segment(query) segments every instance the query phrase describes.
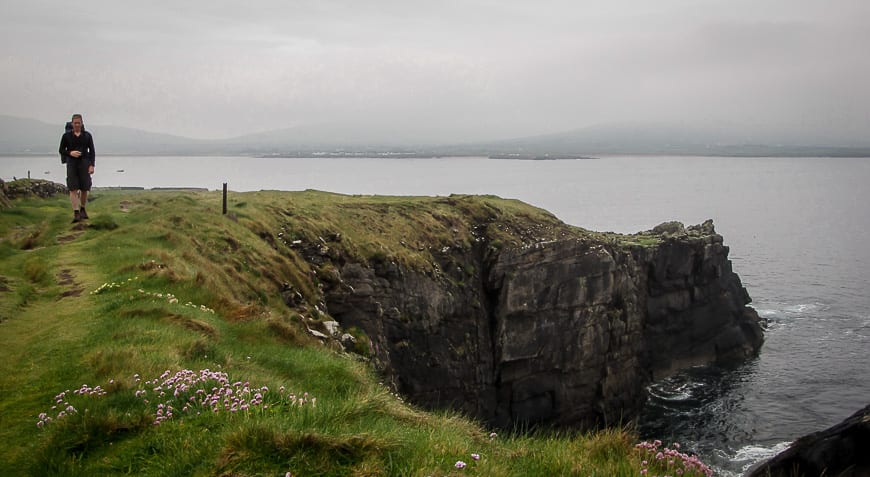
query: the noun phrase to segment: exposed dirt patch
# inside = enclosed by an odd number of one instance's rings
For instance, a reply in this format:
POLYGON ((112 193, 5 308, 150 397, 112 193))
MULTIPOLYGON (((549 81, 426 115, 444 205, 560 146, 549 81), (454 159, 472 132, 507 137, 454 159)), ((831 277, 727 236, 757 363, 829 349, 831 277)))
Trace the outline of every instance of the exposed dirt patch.
POLYGON ((73 241, 80 237, 88 227, 87 223, 81 222, 72 224, 69 233, 58 235, 56 239, 59 244, 65 244, 73 241))
POLYGON ((121 212, 128 213, 130 212, 130 208, 132 203, 129 201, 125 200, 120 202, 119 207, 121 212))
POLYGON ((64 269, 59 272, 57 276, 58 280, 58 284, 63 286, 70 285, 74 284, 74 277, 70 269, 64 269))
POLYGON ((73 234, 62 235, 57 237, 57 240, 59 244, 63 244, 68 243, 73 241, 81 235, 81 233, 71 233, 73 234))
POLYGON ((67 297, 80 297, 84 290, 81 285, 74 280, 75 277, 70 269, 63 269, 57 275, 57 280, 59 285, 71 288, 61 293, 59 299, 67 297))
POLYGON ((80 297, 84 290, 81 288, 77 288, 75 289, 67 290, 60 295, 60 298, 71 297, 80 297))

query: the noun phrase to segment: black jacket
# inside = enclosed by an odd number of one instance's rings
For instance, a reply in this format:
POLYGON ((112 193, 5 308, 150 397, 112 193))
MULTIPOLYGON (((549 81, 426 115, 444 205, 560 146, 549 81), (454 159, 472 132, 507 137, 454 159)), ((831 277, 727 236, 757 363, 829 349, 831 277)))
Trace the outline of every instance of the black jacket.
POLYGON ((79 159, 86 160, 89 165, 95 165, 95 150, 92 136, 89 132, 83 130, 78 137, 72 132, 68 132, 64 133, 60 141, 59 152, 62 162, 65 163, 71 160, 76 160, 69 153, 75 150, 83 152, 79 159))

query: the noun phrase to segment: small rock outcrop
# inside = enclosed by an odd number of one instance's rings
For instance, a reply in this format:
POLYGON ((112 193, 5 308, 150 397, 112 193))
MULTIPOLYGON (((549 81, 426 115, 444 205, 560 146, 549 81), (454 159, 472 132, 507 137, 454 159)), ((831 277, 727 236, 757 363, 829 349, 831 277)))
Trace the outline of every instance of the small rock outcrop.
POLYGON ((372 343, 371 355, 397 390, 419 405, 432 408, 451 407, 495 426, 508 427, 517 423, 568 425, 589 428, 625 422, 636 416, 646 397, 645 387, 654 380, 689 366, 745 359, 756 354, 764 340, 758 316, 748 305, 750 298, 728 261, 728 248, 710 223, 686 228, 673 222, 647 233, 655 243, 630 245, 591 238, 576 238, 497 249, 485 246, 485 238, 475 247, 450 250, 441 275, 414 270, 389 261, 367 264, 350 261, 337 265, 338 277, 323 292, 329 314, 344 327, 356 327, 366 332, 372 343))
POLYGON ((8 208, 12 206, 12 205, 7 195, 6 190, 6 183, 0 178, 0 208, 8 208))
POLYGON ((842 422, 828 429, 805 436, 797 440, 786 450, 769 460, 753 468, 746 476, 750 477, 789 477, 794 475, 844 477, 866 477, 870 475, 870 404, 842 422))
POLYGON ((40 179, 18 179, 5 184, 5 196, 10 200, 23 197, 34 197, 47 198, 52 197, 58 194, 66 194, 68 191, 64 185, 49 181, 40 179))

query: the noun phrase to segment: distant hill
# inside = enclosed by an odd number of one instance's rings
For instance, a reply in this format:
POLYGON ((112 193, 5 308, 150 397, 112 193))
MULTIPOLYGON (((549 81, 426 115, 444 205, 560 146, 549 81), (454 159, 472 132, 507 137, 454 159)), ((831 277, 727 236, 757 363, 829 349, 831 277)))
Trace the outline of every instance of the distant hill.
MULTIPOLYGON (((198 154, 221 151, 212 142, 205 141, 123 127, 91 125, 85 122, 85 128, 94 135, 97 154, 198 154)), ((0 154, 39 154, 56 153, 64 127, 65 121, 61 121, 57 124, 51 124, 31 119, 0 115, 0 154)))
POLYGON ((870 156, 870 141, 856 141, 850 138, 825 136, 806 132, 769 131, 756 132, 745 126, 729 124, 703 125, 674 125, 643 123, 615 123, 551 134, 498 141, 451 146, 447 150, 467 150, 490 154, 539 154, 562 155, 581 154, 586 155, 607 154, 718 155, 733 156, 870 156))
POLYGON ((60 136, 63 130, 63 124, 53 126, 36 120, 0 115, 0 153, 11 154, 56 152, 59 144, 60 136))
MULTIPOLYGON (((115 126, 85 125, 94 135, 98 154, 187 155, 303 155, 324 151, 349 151, 362 153, 397 152, 428 156, 495 155, 518 154, 526 156, 556 155, 637 154, 756 156, 870 156, 870 138, 855 139, 851 134, 826 135, 811 131, 781 131, 738 124, 683 124, 615 123, 544 135, 501 140, 439 145, 425 144, 420 137, 409 135, 398 137, 388 126, 331 123, 276 130, 218 140, 202 140, 115 126)), ((0 154, 55 154, 64 123, 48 124, 37 120, 0 115, 0 154)))
MULTIPOLYGON (((362 149, 380 150, 407 149, 411 146, 409 138, 397 139, 388 128, 363 125, 337 123, 303 126, 215 140, 203 140, 116 126, 91 125, 86 122, 85 127, 94 135, 97 154, 135 154, 152 155, 223 154, 228 155, 289 153, 344 149, 353 150, 362 149)), ((64 123, 51 124, 31 119, 0 115, 0 154, 10 155, 21 154, 47 154, 56 153, 64 123)))

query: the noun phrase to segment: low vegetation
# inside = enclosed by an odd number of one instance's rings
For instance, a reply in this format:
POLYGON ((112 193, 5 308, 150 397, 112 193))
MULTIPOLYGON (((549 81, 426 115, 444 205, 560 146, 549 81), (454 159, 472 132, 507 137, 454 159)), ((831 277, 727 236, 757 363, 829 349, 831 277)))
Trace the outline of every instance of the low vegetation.
POLYGON ((304 476, 364 476, 705 475, 707 468, 673 447, 641 442, 628 428, 591 433, 543 432, 495 432, 452 412, 425 412, 407 403, 382 384, 364 357, 318 341, 307 331, 326 318, 318 309, 318 280, 328 280, 329 269, 302 258, 314 252, 340 260, 397 261, 413 267, 432 267, 439 249, 469 246, 486 236, 486 247, 518 246, 527 241, 602 238, 590 232, 566 226, 548 213, 521 203, 492 197, 358 197, 310 191, 231 194, 228 214, 223 216, 220 192, 95 191, 89 205, 90 225, 72 224, 67 198, 18 198, 0 212, 0 436, 3 475, 304 476), (298 298, 289 303, 281 293, 290 288, 298 298))

